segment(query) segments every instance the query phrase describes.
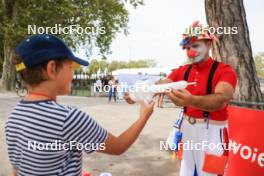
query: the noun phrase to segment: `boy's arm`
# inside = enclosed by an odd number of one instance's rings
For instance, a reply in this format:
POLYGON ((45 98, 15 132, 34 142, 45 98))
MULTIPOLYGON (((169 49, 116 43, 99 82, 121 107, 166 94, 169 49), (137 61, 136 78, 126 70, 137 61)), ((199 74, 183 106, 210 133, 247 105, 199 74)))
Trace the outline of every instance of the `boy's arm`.
POLYGON ((98 150, 98 152, 100 152, 115 155, 119 155, 123 153, 132 145, 139 135, 146 123, 153 111, 154 103, 154 102, 151 103, 147 105, 143 102, 141 102, 141 105, 140 116, 138 120, 119 136, 117 137, 116 137, 110 133, 108 133, 108 136, 105 142, 105 150, 98 150))
POLYGON ((118 137, 116 137, 111 134, 105 129, 102 127, 86 113, 76 108, 71 108, 65 120, 62 130, 63 141, 69 142, 74 147, 79 144, 83 144, 83 150, 87 153, 91 153, 95 151, 100 151, 105 153, 117 155, 122 153, 127 150, 136 139, 142 130, 153 111, 154 107, 154 102, 147 104, 142 101, 140 108, 140 118, 129 128, 118 137), (96 145, 95 148, 92 146, 96 145), (100 146, 98 149, 98 145, 100 146))
POLYGON ((134 142, 135 141, 145 125, 147 121, 148 120, 142 119, 144 118, 139 118, 135 123, 119 136, 117 137, 116 137, 110 133, 108 133, 108 136, 105 142, 105 150, 98 150, 98 152, 100 152, 115 155, 119 155, 125 152, 134 142))

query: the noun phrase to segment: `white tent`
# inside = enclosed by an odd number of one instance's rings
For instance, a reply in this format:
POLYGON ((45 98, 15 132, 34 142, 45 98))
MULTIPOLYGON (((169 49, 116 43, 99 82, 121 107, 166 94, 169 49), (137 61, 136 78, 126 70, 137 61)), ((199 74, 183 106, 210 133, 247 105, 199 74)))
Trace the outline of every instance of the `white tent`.
POLYGON ((160 68, 136 68, 122 69, 116 70, 112 72, 112 75, 117 76, 121 74, 125 74, 138 75, 155 75, 157 76, 166 74, 167 75, 172 72, 171 71, 175 68, 169 67, 164 67, 160 68))

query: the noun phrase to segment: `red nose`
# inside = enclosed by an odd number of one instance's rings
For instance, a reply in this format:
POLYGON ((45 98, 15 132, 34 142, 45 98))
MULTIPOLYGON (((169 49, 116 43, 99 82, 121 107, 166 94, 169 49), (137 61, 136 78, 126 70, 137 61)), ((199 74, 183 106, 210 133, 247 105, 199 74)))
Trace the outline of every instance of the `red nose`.
POLYGON ((193 58, 197 56, 199 54, 194 50, 189 50, 188 52, 187 50, 187 55, 189 58, 193 58))

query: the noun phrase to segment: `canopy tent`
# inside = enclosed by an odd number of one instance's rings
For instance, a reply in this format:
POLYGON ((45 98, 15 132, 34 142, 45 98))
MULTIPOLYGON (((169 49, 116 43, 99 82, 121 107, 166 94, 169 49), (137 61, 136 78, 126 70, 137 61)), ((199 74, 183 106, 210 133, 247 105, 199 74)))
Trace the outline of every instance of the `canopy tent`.
POLYGON ((121 74, 140 75, 153 75, 158 76, 163 75, 167 75, 175 68, 171 67, 161 67, 163 68, 159 67, 161 68, 132 68, 122 69, 116 70, 112 72, 112 75, 117 76, 121 74))

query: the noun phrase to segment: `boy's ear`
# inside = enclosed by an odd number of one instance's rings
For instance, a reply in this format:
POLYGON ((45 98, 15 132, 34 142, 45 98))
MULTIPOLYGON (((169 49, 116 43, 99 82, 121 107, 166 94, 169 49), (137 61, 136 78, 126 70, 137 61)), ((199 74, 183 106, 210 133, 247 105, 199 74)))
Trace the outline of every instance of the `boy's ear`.
POLYGON ((46 72, 47 70, 47 75, 50 79, 54 80, 52 79, 55 79, 57 74, 56 69, 56 62, 54 60, 50 60, 47 65, 46 72))

